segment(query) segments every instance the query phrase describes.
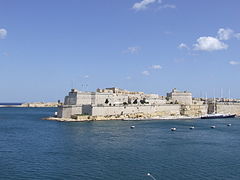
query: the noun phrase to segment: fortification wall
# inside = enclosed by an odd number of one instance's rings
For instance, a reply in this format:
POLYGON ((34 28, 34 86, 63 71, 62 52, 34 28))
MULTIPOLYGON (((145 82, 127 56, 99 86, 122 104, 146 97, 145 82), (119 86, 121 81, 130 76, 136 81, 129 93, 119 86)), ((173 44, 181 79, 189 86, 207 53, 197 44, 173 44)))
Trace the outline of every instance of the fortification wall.
POLYGON ((148 105, 150 106, 144 105, 146 106, 111 106, 107 107, 91 106, 85 106, 85 108, 83 110, 83 114, 87 114, 90 113, 88 112, 93 113, 88 115, 97 116, 103 116, 118 115, 122 115, 140 113, 150 114, 152 113, 159 112, 163 115, 180 115, 180 105, 168 105, 152 106, 148 105))
POLYGON ((216 104, 216 112, 218 113, 229 114, 227 113, 234 114, 238 114, 236 115, 240 116, 240 103, 233 103, 231 104, 216 104))
POLYGON ((69 92, 69 95, 65 97, 64 102, 65 105, 76 105, 77 103, 77 92, 69 92))
POLYGON ((173 95, 172 98, 173 103, 174 102, 179 102, 177 103, 182 104, 191 105, 192 103, 192 96, 187 96, 173 95))
POLYGON ((201 116, 207 114, 208 110, 208 105, 182 105, 181 108, 181 115, 192 117, 197 116, 201 116))
POLYGON ((87 104, 91 104, 92 102, 92 94, 88 92, 85 92, 81 93, 77 93, 76 99, 77 97, 76 104, 78 105, 87 104))
POLYGON ((71 118, 72 115, 77 114, 82 114, 82 106, 77 106, 66 105, 58 107, 58 115, 56 115, 60 118, 71 118))

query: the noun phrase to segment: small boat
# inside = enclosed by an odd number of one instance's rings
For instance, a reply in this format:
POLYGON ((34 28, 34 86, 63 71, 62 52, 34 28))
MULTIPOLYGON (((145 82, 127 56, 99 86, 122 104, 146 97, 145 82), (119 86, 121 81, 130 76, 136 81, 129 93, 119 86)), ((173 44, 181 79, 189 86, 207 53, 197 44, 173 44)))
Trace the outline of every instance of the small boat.
POLYGON ((188 129, 192 129, 191 130, 195 128, 196 127, 192 126, 188 129))
POLYGON ((134 126, 129 127, 132 129, 133 129, 136 127, 134 126))
POLYGON ((211 126, 212 129, 215 129, 217 127, 215 126, 211 126))
POLYGON ((229 126, 231 126, 231 124, 226 125, 229 126))
POLYGON ((176 128, 171 128, 171 131, 176 131, 176 128))

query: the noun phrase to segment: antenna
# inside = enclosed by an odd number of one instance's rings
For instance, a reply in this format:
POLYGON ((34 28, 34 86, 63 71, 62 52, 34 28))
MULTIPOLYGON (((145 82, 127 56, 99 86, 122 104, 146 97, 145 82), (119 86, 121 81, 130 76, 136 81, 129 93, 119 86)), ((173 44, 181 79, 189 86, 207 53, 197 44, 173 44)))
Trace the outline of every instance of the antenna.
POLYGON ((87 91, 88 87, 88 84, 81 84, 82 90, 83 91, 87 91))
POLYGON ((221 101, 223 97, 223 88, 221 88, 221 101))
POLYGON ((229 97, 228 98, 230 102, 230 92, 231 94, 230 89, 229 87, 229 97))
POLYGON ((214 95, 214 99, 213 103, 214 109, 214 115, 216 113, 215 110, 215 106, 216 102, 214 101, 216 101, 215 94, 215 87, 214 89, 214 93, 213 91, 214 95))
POLYGON ((206 104, 208 103, 207 92, 206 92, 205 96, 206 104))
POLYGON ((71 89, 75 88, 74 87, 74 82, 75 81, 71 80, 71 89))

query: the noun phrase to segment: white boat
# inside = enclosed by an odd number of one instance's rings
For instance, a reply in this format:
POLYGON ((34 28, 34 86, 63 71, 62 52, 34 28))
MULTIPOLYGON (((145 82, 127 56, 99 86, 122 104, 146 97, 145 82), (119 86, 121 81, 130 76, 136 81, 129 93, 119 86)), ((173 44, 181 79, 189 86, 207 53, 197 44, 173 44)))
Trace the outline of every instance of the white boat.
POLYGON ((235 118, 236 114, 229 114, 231 113, 227 114, 224 114, 216 113, 215 107, 216 103, 215 97, 214 96, 213 107, 213 113, 211 114, 207 114, 203 116, 201 116, 201 119, 212 119, 227 118, 235 118))
POLYGON ((215 114, 209 114, 202 116, 201 115, 201 119, 211 119, 226 118, 235 118, 236 114, 217 114, 213 113, 215 114))

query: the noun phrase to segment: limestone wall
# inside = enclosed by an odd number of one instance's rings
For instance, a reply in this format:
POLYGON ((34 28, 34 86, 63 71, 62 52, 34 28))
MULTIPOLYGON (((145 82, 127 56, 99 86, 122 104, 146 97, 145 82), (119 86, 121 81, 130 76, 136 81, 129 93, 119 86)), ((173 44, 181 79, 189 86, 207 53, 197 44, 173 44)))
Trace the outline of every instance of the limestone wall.
POLYGON ((191 96, 187 96, 173 95, 172 97, 172 101, 175 102, 179 103, 180 104, 184 104, 188 105, 192 104, 192 97, 191 96))
POLYGON ((117 104, 122 104, 124 102, 128 102, 128 96, 124 94, 119 94, 103 93, 96 93, 94 99, 95 97, 95 102, 91 104, 99 105, 99 104, 103 105, 107 105, 105 103, 106 99, 108 100, 108 104, 112 104, 110 105, 117 104))
POLYGON ((66 96, 64 101, 64 105, 102 105, 106 106, 111 105, 117 105, 127 103, 132 104, 136 99, 138 104, 141 104, 140 101, 143 100, 148 103, 152 105, 158 105, 165 104, 166 100, 162 98, 158 97, 160 96, 156 94, 139 94, 141 93, 133 94, 128 94, 122 93, 124 94, 119 93, 101 92, 87 92, 77 91, 76 89, 72 89, 71 92, 69 92, 68 96, 66 96))
POLYGON ((92 93, 88 92, 80 92, 82 93, 77 93, 77 99, 76 103, 77 105, 88 104, 92 104, 92 93))
POLYGON ((168 99, 172 101, 174 103, 176 103, 186 105, 191 105, 192 103, 192 94, 189 92, 184 91, 182 92, 175 89, 173 89, 172 92, 168 93, 167 94, 168 99))
POLYGON ((140 113, 144 113, 149 114, 157 112, 159 112, 163 115, 180 115, 180 105, 163 105, 157 106, 146 105, 142 106, 111 106, 107 107, 95 106, 85 106, 85 108, 83 110, 83 114, 93 113, 88 115, 97 116, 101 116, 120 115, 131 114, 140 113))
POLYGON ((228 113, 233 114, 238 114, 236 115, 240 116, 240 103, 231 103, 227 104, 221 103, 223 104, 218 103, 220 104, 216 104, 216 109, 217 113, 221 113, 228 114, 228 113))
POLYGON ((60 118, 71 118, 72 115, 77 114, 82 114, 82 106, 77 106, 66 105, 62 106, 59 106, 58 109, 58 115, 56 115, 60 118))
POLYGON ((208 105, 182 105, 181 108, 181 115, 192 117, 197 116, 201 116, 207 114, 208 110, 208 105))
POLYGON ((76 105, 77 103, 77 92, 69 92, 69 95, 65 97, 64 102, 65 105, 76 105))

